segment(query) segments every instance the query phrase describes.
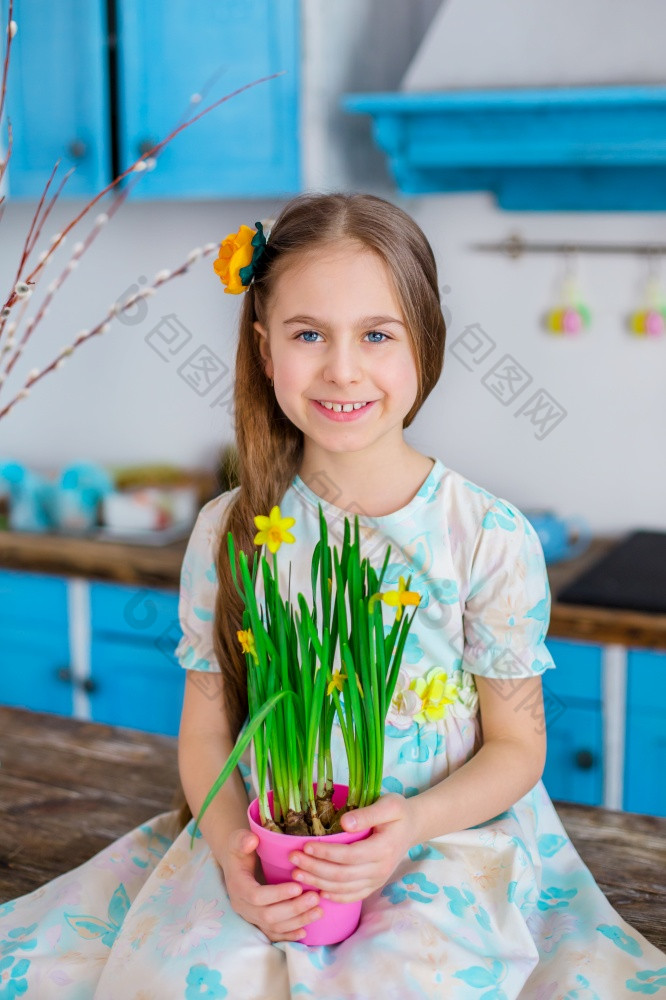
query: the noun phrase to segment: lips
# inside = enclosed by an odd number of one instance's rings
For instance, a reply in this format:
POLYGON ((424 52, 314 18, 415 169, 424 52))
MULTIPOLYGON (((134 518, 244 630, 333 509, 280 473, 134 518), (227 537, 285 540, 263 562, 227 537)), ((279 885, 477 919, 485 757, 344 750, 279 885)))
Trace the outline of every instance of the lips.
POLYGON ((365 406, 348 411, 328 409, 317 400, 312 400, 313 405, 318 412, 324 415, 331 420, 341 422, 357 419, 368 413, 372 408, 376 400, 367 401, 365 406))

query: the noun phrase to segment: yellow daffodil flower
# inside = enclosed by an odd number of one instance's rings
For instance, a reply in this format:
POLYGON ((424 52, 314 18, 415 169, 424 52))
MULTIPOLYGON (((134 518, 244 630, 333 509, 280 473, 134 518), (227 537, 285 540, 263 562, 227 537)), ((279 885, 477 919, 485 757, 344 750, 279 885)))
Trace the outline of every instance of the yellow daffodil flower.
POLYGON ((269 516, 257 515, 253 518, 255 525, 259 530, 254 539, 254 543, 258 545, 266 543, 271 553, 276 553, 283 541, 291 544, 295 541, 294 537, 287 529, 293 526, 296 518, 288 517, 282 517, 279 506, 274 505, 269 516))
POLYGON ((255 662, 259 663, 259 658, 256 650, 254 637, 250 628, 246 630, 237 630, 237 636, 245 653, 249 653, 254 657, 255 662))
POLYGON ((327 686, 327 695, 330 695, 334 688, 337 688, 342 693, 344 680, 347 680, 347 675, 338 670, 334 670, 332 679, 327 686))
POLYGON ((413 716, 415 722, 420 723, 439 720, 443 718, 447 711, 447 707, 457 700, 459 692, 459 688, 441 668, 433 667, 425 677, 420 677, 412 681, 409 688, 415 692, 421 700, 421 710, 413 716))
POLYGON ((413 591, 407 591, 404 576, 399 576, 399 589, 375 594, 370 597, 369 602, 369 611, 371 614, 374 609, 374 602, 378 599, 391 606, 397 606, 396 620, 400 621, 402 615, 403 607, 409 605, 417 606, 420 602, 420 593, 413 591))

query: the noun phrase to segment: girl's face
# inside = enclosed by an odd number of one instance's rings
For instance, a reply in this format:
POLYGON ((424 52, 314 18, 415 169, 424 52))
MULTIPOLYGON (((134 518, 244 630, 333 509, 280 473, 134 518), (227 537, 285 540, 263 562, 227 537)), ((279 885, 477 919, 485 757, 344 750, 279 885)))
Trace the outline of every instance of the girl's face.
POLYGON ((414 404, 418 388, 416 367, 404 316, 392 286, 388 269, 380 257, 356 242, 346 241, 294 259, 277 279, 267 318, 268 329, 255 322, 267 376, 273 378, 275 395, 284 414, 304 432, 306 447, 327 452, 360 452, 380 445, 387 455, 404 449, 402 421, 414 404), (320 401, 369 404, 361 410, 337 414, 323 407, 320 401))

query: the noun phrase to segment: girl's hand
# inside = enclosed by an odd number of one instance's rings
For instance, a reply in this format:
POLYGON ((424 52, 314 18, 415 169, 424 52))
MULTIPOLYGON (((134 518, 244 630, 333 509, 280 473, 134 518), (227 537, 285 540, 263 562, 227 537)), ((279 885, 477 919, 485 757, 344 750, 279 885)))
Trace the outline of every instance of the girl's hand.
POLYGON ((258 882, 255 874, 261 875, 260 863, 255 851, 259 838, 249 829, 244 828, 233 831, 228 840, 227 848, 223 859, 218 859, 223 872, 229 897, 234 910, 247 921, 256 926, 272 941, 296 941, 305 935, 304 926, 323 914, 317 906, 319 899, 318 893, 313 891, 303 892, 302 888, 293 882, 268 885, 258 882))
POLYGON ((379 888, 384 886, 399 863, 412 845, 413 828, 409 800, 397 793, 387 793, 372 804, 343 815, 341 824, 346 831, 374 826, 373 832, 366 839, 349 844, 328 843, 324 840, 306 844, 304 851, 294 851, 288 857, 297 866, 292 873, 292 878, 300 879, 322 891, 320 896, 339 902, 361 901, 379 888), (352 827, 352 818, 357 824, 352 827))

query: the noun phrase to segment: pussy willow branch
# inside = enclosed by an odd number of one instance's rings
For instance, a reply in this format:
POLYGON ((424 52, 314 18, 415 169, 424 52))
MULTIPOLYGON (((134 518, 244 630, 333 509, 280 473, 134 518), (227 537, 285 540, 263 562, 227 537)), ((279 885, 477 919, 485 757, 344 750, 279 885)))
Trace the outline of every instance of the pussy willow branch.
MULTIPOLYGON (((39 263, 24 280, 23 285, 28 286, 23 295, 29 295, 33 289, 29 287, 57 247, 63 242, 67 234, 105 194, 111 190, 125 177, 133 171, 139 172, 145 169, 145 160, 155 159, 163 149, 177 134, 226 101, 252 87, 282 75, 285 70, 260 78, 229 93, 177 127, 162 140, 144 153, 129 167, 119 175, 90 201, 53 241, 49 249, 42 255, 39 263)), ((14 286, 0 311, 0 337, 14 303, 22 296, 14 286)))
MULTIPOLYGON (((2 84, 0 91, 0 122, 2 121, 5 99, 11 44, 14 33, 13 20, 13 0, 9 0, 9 5, 7 25, 7 39, 5 56, 3 69, 2 84)), ((12 136, 11 123, 8 122, 8 149, 7 154, 2 162, 0 162, 0 183, 4 175, 11 152, 12 144, 12 136)), ((4 200, 4 195, 0 199, 0 206, 4 200)))
MULTIPOLYGON (((76 244, 69 261, 62 273, 49 287, 47 296, 36 316, 27 323, 23 336, 7 366, 4 373, 0 373, 0 389, 23 351, 24 347, 37 325, 46 313, 53 295, 64 282, 101 230, 102 226, 111 218, 126 199, 133 187, 140 179, 141 172, 138 160, 134 166, 138 176, 119 193, 105 213, 100 214, 95 221, 94 227, 84 241, 76 244)), ((51 201, 41 221, 31 245, 26 249, 46 194, 60 161, 58 159, 47 183, 31 225, 15 281, 15 287, 19 283, 24 263, 36 243, 44 223, 66 181, 75 168, 69 169, 54 197, 51 201)), ((27 293, 23 302, 23 309, 17 323, 7 325, 8 342, 4 349, 0 351, 0 359, 14 347, 13 335, 19 326, 27 307, 29 299, 27 293)), ((186 123, 192 105, 199 102, 218 76, 216 72, 206 83, 200 94, 196 94, 191 98, 185 111, 180 120, 179 127, 186 123)), ((3 332, 3 324, 11 310, 6 306, 0 314, 0 340, 3 332)), ((34 273, 35 278, 48 261, 48 255, 45 251, 40 257, 40 263, 34 273)), ((142 168, 151 161, 141 161, 142 168)), ((158 154, 166 147, 166 139, 158 154)), ((56 242, 57 236, 52 242, 56 242)))
MULTIPOLYGON (((47 295, 36 316, 28 320, 21 340, 17 348, 13 338, 25 314, 33 288, 41 272, 59 245, 63 243, 68 233, 90 210, 103 197, 131 172, 139 175, 151 165, 170 141, 180 132, 229 99, 258 84, 283 75, 282 71, 258 79, 235 90, 210 105, 188 120, 187 114, 192 103, 201 101, 201 94, 194 95, 185 114, 185 119, 162 140, 143 154, 84 206, 62 231, 53 237, 49 249, 41 253, 37 266, 21 281, 23 268, 39 237, 44 224, 74 167, 68 171, 40 219, 40 213, 60 160, 56 162, 39 202, 25 241, 14 285, 0 311, 0 339, 6 326, 8 336, 6 344, 0 352, 0 357, 16 348, 4 372, 0 374, 0 389, 20 356, 28 340, 45 314, 55 293, 78 263, 82 255, 99 233, 102 227, 126 199, 133 187, 130 183, 117 195, 108 210, 98 216, 92 229, 84 241, 76 243, 69 261, 60 275, 49 287, 47 295), (8 324, 8 318, 19 301, 22 307, 19 319, 8 324)), ((59 368, 76 347, 91 337, 108 329, 108 320, 133 305, 138 299, 154 294, 157 288, 167 280, 184 273, 199 256, 207 255, 218 247, 218 243, 211 243, 191 251, 185 263, 173 272, 159 271, 153 284, 130 298, 121 306, 112 305, 105 316, 93 329, 81 331, 73 344, 67 347, 42 371, 35 369, 30 372, 24 386, 0 413, 0 419, 10 411, 19 399, 26 397, 31 386, 49 372, 59 368)), ((13 20, 13 0, 9 0, 6 49, 0 98, 0 123, 4 109, 11 44, 17 27, 13 20)), ((5 171, 11 154, 12 142, 11 123, 8 119, 8 152, 0 167, 0 181, 5 171)), ((4 212, 4 198, 0 198, 0 210, 4 212)), ((214 76, 204 88, 205 93, 214 76)))
MULTIPOLYGON (((95 221, 93 228, 87 236, 84 241, 75 244, 71 257, 61 274, 48 286, 46 295, 36 315, 27 321, 22 337, 7 365, 4 372, 0 372, 0 393, 4 382, 11 372, 16 362, 20 357, 32 333, 46 313, 52 299, 69 275, 78 265, 80 259, 86 250, 94 240, 108 220, 118 209, 134 185, 129 183, 127 188, 114 200, 105 213, 101 213, 95 221)), ((8 340, 4 347, 0 349, 0 358, 14 346, 13 335, 19 324, 9 323, 7 327, 8 340)), ((40 266, 43 267, 46 260, 45 256, 40 266)), ((134 178, 134 184, 141 178, 134 178)), ((25 298, 26 308, 29 300, 25 298)))
POLYGON ((132 295, 120 306, 113 304, 99 323, 90 330, 85 330, 78 334, 73 344, 63 348, 54 360, 42 371, 34 370, 30 373, 24 386, 17 394, 0 412, 0 420, 8 414, 18 401, 28 396, 30 388, 50 372, 62 367, 67 357, 71 355, 75 349, 95 335, 106 332, 109 328, 109 322, 115 316, 127 310, 139 300, 153 295, 158 287, 170 280, 187 272, 192 264, 200 257, 204 257, 219 250, 219 242, 206 244, 203 248, 194 248, 180 267, 173 271, 164 270, 157 273, 152 284, 132 295))

